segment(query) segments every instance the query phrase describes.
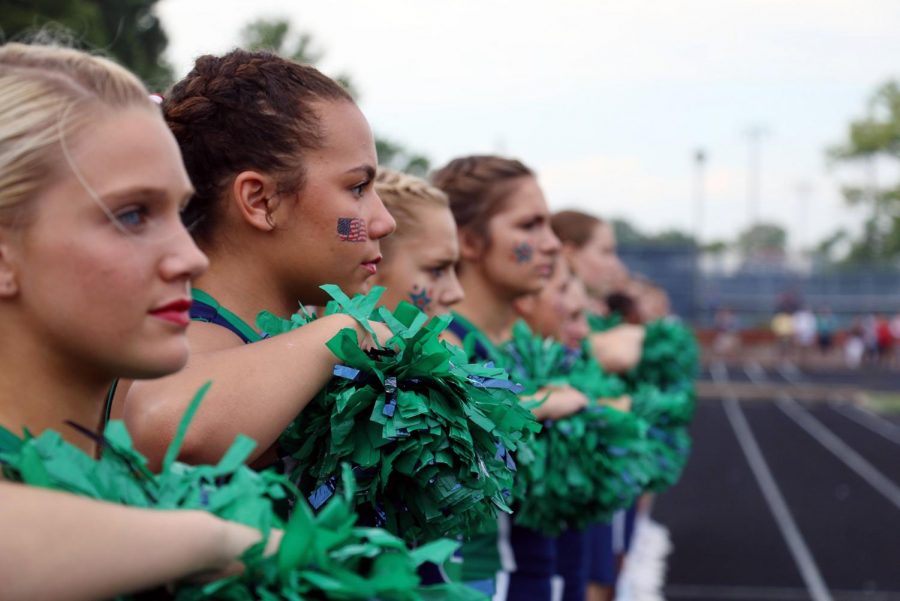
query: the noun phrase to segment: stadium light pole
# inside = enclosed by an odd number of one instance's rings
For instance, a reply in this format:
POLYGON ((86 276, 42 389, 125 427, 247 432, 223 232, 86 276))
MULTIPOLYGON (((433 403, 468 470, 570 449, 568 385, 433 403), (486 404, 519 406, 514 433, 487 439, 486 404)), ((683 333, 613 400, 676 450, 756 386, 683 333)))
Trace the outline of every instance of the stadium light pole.
POLYGON ((706 152, 701 148, 697 148, 694 153, 694 234, 695 247, 693 277, 693 293, 692 306, 693 318, 696 322, 701 318, 702 302, 701 279, 700 266, 702 254, 702 242, 704 219, 706 152))
POLYGON ((768 132, 765 128, 759 125, 752 125, 746 132, 748 143, 747 207, 749 224, 747 229, 751 228, 759 222, 760 216, 761 194, 761 140, 768 132))
POLYGON ((705 151, 701 148, 697 148, 694 153, 694 192, 693 196, 694 200, 694 236, 696 245, 701 247, 704 230, 705 204, 705 168, 707 157, 705 151))

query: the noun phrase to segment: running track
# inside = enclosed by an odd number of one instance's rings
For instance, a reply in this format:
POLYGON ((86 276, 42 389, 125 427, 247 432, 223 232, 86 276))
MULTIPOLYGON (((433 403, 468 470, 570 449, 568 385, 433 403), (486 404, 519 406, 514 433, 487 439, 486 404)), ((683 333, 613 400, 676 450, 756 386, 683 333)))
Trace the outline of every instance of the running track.
POLYGON ((763 384, 781 383, 783 392, 770 401, 741 401, 727 391, 720 400, 700 400, 693 428, 694 449, 680 484, 658 497, 651 517, 668 528, 674 549, 669 559, 664 598, 670 601, 806 601, 900 601, 900 423, 878 416, 835 396, 817 403, 799 403, 789 392, 808 383, 847 383, 852 376, 807 374, 788 364, 769 371, 757 365, 727 366, 718 362, 706 373, 721 385, 736 382, 763 384))

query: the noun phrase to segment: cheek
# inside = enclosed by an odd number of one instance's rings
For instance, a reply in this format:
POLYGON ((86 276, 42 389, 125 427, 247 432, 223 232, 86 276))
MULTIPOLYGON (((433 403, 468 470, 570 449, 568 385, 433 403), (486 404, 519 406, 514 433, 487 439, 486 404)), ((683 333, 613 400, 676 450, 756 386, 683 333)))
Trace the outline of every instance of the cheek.
POLYGON ((423 311, 426 311, 432 303, 434 299, 434 289, 423 282, 416 283, 411 283, 408 289, 407 295, 410 302, 419 309, 423 311))
POLYGON ((530 263, 534 256, 534 246, 530 240, 524 240, 515 245, 512 256, 515 263, 522 264, 530 263))
POLYGON ((356 217, 338 217, 336 223, 336 233, 338 241, 349 243, 362 243, 368 241, 368 236, 366 223, 362 218, 356 217))

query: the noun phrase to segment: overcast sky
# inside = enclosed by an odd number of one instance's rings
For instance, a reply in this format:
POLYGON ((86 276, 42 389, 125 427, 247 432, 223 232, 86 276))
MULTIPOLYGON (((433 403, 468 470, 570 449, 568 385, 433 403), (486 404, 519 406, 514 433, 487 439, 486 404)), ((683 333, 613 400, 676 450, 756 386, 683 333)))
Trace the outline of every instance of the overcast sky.
MULTIPOLYGON (((258 17, 288 17, 297 29, 311 33, 325 56, 320 66, 327 74, 349 73, 362 94, 361 106, 376 132, 428 155, 437 167, 457 155, 495 151, 520 158, 537 170, 552 208, 580 207, 607 217, 621 216, 650 232, 674 227, 695 232, 694 152, 701 147, 707 155, 702 239, 733 237, 749 220, 750 129, 760 128, 760 216, 790 228, 793 245, 810 244, 840 226, 857 226, 861 213, 843 206, 839 185, 859 181, 865 170, 827 167, 824 150, 844 139, 849 120, 864 115, 867 99, 880 83, 900 76, 900 0, 478 0, 332 0, 315 2, 263 0, 162 0, 158 10, 170 38, 169 56, 181 77, 198 54, 223 52, 237 44, 242 25, 258 17)), ((877 176, 885 183, 896 174, 882 165, 877 176)))

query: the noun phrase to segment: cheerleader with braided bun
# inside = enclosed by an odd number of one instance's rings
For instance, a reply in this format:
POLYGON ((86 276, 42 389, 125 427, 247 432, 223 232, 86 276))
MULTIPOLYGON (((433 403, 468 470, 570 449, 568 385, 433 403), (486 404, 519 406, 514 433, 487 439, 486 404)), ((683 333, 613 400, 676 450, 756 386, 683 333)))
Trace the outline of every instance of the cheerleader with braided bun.
MULTIPOLYGON (((395 224, 373 188, 377 161, 373 137, 367 121, 345 90, 336 82, 312 68, 267 53, 236 50, 223 56, 200 56, 191 72, 170 90, 163 104, 164 116, 181 149, 195 192, 183 218, 198 244, 210 258, 210 270, 195 282, 191 315, 196 322, 188 333, 192 354, 185 371, 163 379, 120 386, 115 411, 122 411, 140 449, 157 463, 168 446, 192 391, 208 379, 214 383, 184 442, 180 458, 192 463, 217 461, 240 432, 259 443, 250 458, 266 466, 277 460, 276 439, 332 376, 337 359, 325 343, 346 327, 355 329, 361 345, 372 344, 366 329, 348 315, 331 315, 279 336, 264 340, 256 326, 257 314, 264 310, 287 317, 296 311, 299 304, 323 304, 329 297, 319 286, 333 283, 349 296, 366 291, 381 259, 380 240, 392 232, 395 224)), ((371 327, 389 338, 388 328, 376 323, 371 327)))
MULTIPOLYGON (((169 374, 184 366, 189 353, 186 332, 189 282, 206 268, 207 261, 183 227, 178 215, 193 192, 177 147, 156 106, 136 76, 108 60, 70 49, 9 43, 0 48, 0 337, 0 480, 0 540, 0 579, 5 600, 110 598, 199 575, 221 576, 240 567, 239 556, 261 538, 260 531, 197 511, 154 511, 48 490, 59 485, 46 461, 61 463, 74 454, 89 464, 95 441, 65 423, 78 424, 88 435, 98 420, 106 390, 116 377, 143 378, 169 374), (30 451, 23 471, 36 473, 36 479, 25 478, 12 462, 23 446, 30 451), (66 457, 50 452, 63 447, 70 449, 66 457), (34 441, 55 441, 49 450, 34 441)), ((66 491, 74 490, 85 474, 73 464, 65 471, 66 491)))
POLYGON ((463 299, 463 292, 456 275, 455 267, 459 259, 459 247, 456 224, 445 193, 421 179, 379 166, 376 182, 376 191, 396 221, 397 227, 394 234, 382 242, 383 260, 378 273, 372 281, 387 288, 381 302, 393 309, 401 301, 409 302, 430 316, 449 313, 451 307, 463 299))
MULTIPOLYGON (((546 200, 533 172, 520 161, 493 156, 470 156, 456 159, 434 173, 432 182, 447 194, 459 231, 460 260, 457 273, 466 296, 457 306, 450 329, 471 359, 481 361, 500 360, 504 353, 498 347, 510 339, 517 316, 513 303, 517 299, 540 291, 551 277, 560 243, 550 228, 546 200)), ((536 531, 515 525, 502 515, 496 531, 475 537, 463 547, 463 578, 482 591, 494 592, 496 577, 496 597, 502 599, 551 599, 556 560, 556 549, 553 539, 536 531)), ((587 397, 570 387, 560 386, 535 391, 535 398, 546 400, 532 411, 539 420, 556 419, 576 412, 587 404, 587 397)))

